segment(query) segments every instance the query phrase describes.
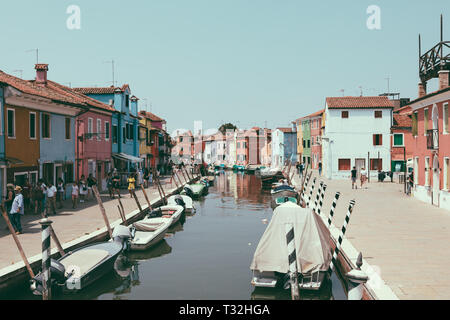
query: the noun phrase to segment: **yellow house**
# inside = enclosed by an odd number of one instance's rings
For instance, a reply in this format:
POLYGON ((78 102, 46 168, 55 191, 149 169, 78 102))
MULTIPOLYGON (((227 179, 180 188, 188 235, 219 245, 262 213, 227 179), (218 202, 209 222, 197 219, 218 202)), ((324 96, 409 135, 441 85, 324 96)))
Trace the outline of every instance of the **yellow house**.
POLYGON ((144 159, 143 165, 146 167, 150 167, 151 162, 151 158, 154 156, 152 152, 152 145, 150 135, 152 128, 152 124, 151 119, 143 112, 139 112, 139 131, 138 135, 139 139, 139 151, 140 157, 144 159))

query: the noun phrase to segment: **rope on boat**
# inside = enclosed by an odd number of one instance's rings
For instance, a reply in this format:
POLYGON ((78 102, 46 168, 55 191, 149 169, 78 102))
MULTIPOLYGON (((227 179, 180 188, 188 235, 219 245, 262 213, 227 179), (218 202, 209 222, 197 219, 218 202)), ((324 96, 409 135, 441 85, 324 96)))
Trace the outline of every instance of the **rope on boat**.
POLYGON ((332 258, 328 271, 330 275, 334 269, 336 264, 338 253, 339 255, 341 245, 346 231, 347 226, 349 222, 352 211, 355 204, 355 200, 351 200, 348 209, 343 226, 342 225, 341 233, 339 236, 332 258))
POLYGON ((330 212, 328 219, 328 225, 329 229, 331 227, 332 219, 333 218, 335 209, 340 196, 340 192, 336 192, 335 197, 332 204, 330 212))

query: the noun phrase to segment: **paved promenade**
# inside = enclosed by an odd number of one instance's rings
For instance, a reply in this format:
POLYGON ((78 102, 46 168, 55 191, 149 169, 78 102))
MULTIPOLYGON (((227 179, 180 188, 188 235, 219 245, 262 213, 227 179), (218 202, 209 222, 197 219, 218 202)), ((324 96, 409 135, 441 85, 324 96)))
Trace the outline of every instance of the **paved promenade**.
MULTIPOLYGON (((400 299, 450 299, 450 255, 447 247, 450 242, 450 211, 438 208, 407 196, 403 192, 403 185, 396 183, 386 182, 382 183, 374 182, 365 185, 365 189, 352 190, 351 181, 337 180, 328 180, 322 177, 316 181, 322 180, 327 186, 324 202, 323 212, 328 216, 336 191, 341 191, 341 196, 337 206, 333 223, 340 229, 343 223, 350 199, 355 199, 356 203, 347 230, 346 237, 363 256, 371 266, 379 268, 381 277, 400 299)), ((318 176, 316 171, 313 176, 318 176)), ((318 186, 317 181, 315 191, 318 186)), ((307 189, 309 195, 309 185, 307 189)))
MULTIPOLYGON (((63 208, 58 210, 56 215, 49 215, 49 219, 53 221, 52 225, 61 243, 62 244, 71 241, 105 227, 104 220, 96 200, 91 197, 86 203, 79 203, 77 209, 72 209, 71 199, 66 201, 63 208)), ((22 217, 23 234, 18 235, 19 239, 27 257, 30 257, 41 253, 41 228, 39 222, 42 216, 38 215, 26 215, 22 217)), ((0 260, 0 269, 22 260, 13 238, 10 233, 3 218, 0 218, 0 245, 1 249, 0 260)), ((117 207, 119 203, 117 199, 110 199, 109 194, 100 194, 110 223, 121 218, 117 207)), ((135 200, 131 198, 127 190, 121 190, 122 197, 121 200, 126 214, 138 209, 135 200)), ((154 186, 145 190, 150 201, 160 198, 158 191, 154 186)), ((175 184, 171 185, 168 178, 161 180, 165 193, 176 188, 175 184)), ((147 203, 140 187, 136 191, 136 195, 142 207, 147 203)))

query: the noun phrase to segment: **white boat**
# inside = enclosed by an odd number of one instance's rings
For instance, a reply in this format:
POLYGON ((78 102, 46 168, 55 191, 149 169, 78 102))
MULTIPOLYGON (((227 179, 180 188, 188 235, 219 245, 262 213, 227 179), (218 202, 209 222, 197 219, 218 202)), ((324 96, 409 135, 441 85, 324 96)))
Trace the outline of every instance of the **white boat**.
POLYGON ((191 213, 195 211, 195 208, 193 204, 192 198, 186 195, 173 195, 168 198, 168 205, 180 205, 184 206, 186 214, 187 213, 191 213), (180 200, 181 198, 182 202, 180 200))
POLYGON ((160 241, 164 239, 165 235, 170 227, 178 222, 184 210, 183 206, 175 205, 170 205, 161 207, 153 211, 144 219, 134 223, 130 227, 131 233, 133 237, 130 243, 130 250, 146 250, 160 241))
POLYGON ((303 208, 292 202, 287 202, 275 208, 272 218, 265 231, 256 249, 250 268, 253 272, 251 283, 254 287, 284 288, 288 288, 288 273, 289 269, 288 256, 288 252, 286 240, 286 224, 292 224, 294 228, 294 240, 296 251, 297 266, 299 279, 298 280, 300 289, 311 290, 319 290, 324 280, 328 279, 328 270, 332 257, 330 246, 330 235, 326 227, 320 217, 309 208, 303 208))

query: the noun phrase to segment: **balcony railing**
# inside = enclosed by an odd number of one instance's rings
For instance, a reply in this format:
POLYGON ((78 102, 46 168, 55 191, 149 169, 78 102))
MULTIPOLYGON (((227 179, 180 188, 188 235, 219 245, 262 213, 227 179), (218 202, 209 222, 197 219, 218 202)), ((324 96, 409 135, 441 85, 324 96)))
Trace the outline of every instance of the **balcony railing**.
POLYGON ((434 129, 430 130, 427 130, 427 149, 430 150, 438 150, 439 148, 439 134, 438 129, 434 129))

